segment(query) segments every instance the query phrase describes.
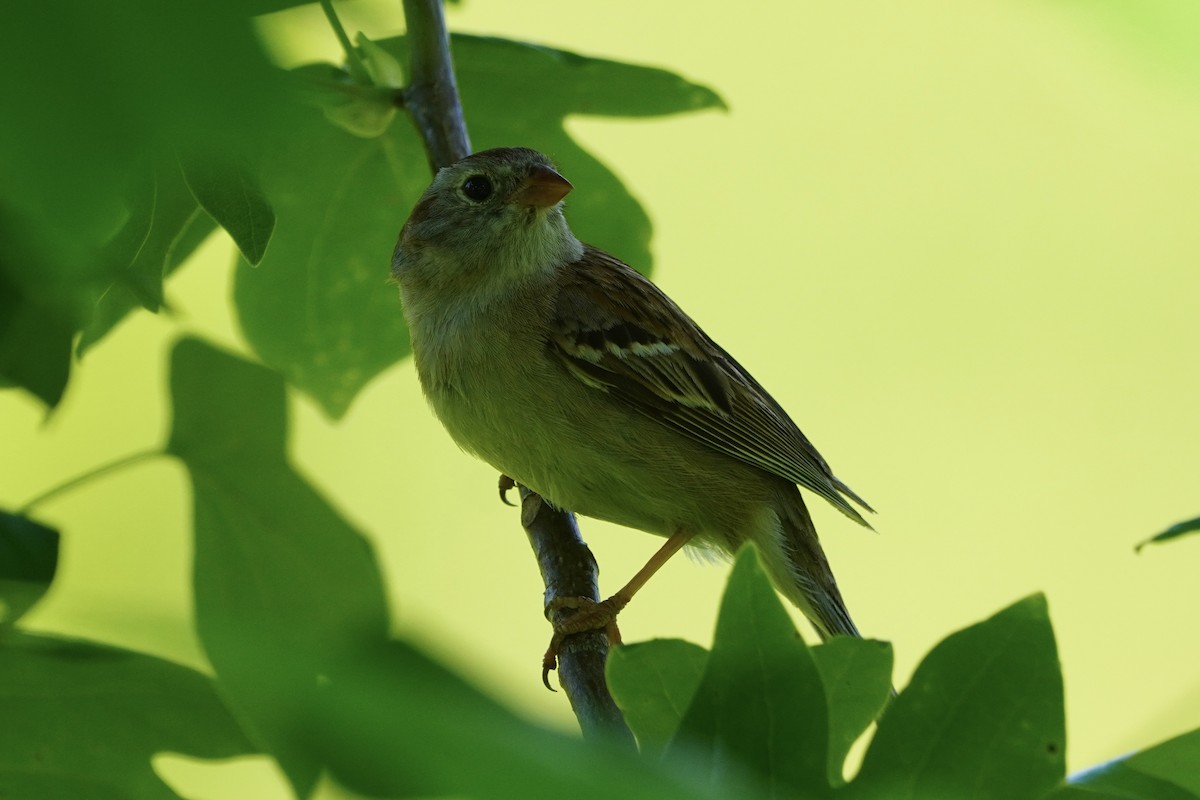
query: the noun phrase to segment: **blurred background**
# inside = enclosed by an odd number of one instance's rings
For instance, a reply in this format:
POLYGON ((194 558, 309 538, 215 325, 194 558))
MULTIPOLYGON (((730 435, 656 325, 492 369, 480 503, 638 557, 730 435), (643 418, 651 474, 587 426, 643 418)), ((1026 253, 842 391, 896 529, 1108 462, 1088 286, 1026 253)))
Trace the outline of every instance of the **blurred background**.
MULTIPOLYGON (((503 36, 675 71, 722 94, 730 110, 643 121, 570 118, 568 131, 617 174, 654 220, 655 280, 771 391, 844 479, 879 510, 872 535, 815 499, 810 505, 849 606, 865 635, 894 642, 898 687, 937 641, 1035 591, 1047 594, 1065 675, 1070 769, 1078 769, 1196 727, 1200 720, 1200 643, 1190 631, 1200 602, 1200 538, 1134 552, 1134 544, 1200 511, 1200 146, 1200 13, 1187 3, 1157 0, 1039 3, 1022 0, 914 0, 901 6, 779 2, 749 8, 722 3, 673 4, 468 1, 448 9, 454 31, 503 36)), ((389 581, 395 626, 519 712, 561 730, 576 727, 564 696, 544 691, 537 670, 550 632, 541 612, 542 587, 515 510, 499 504, 494 471, 458 451, 425 406, 410 361, 377 378, 336 425, 305 397, 293 397, 293 459, 338 508, 371 536, 389 581)), ((182 468, 163 458, 96 481, 40 507, 38 517, 65 532, 56 588, 26 622, 30 628, 111 642, 205 668, 190 621, 190 491, 182 468)), ((62 405, 52 414, 18 391, 0 393, 0 506, 11 509, 78 472, 162 441, 168 422, 164 370, 167 351, 182 329, 248 354, 229 306, 233 245, 220 233, 166 285, 173 318, 137 313, 79 364, 62 405)), ((727 567, 680 558, 669 564, 621 617, 626 641, 675 636, 708 645, 727 567)), ((259 30, 282 63, 341 59, 336 41, 315 5, 264 17, 259 30)), ((619 587, 659 545, 644 534, 582 519, 607 592, 619 587)), ((375 39, 403 30, 399 2, 352 0, 338 5, 347 28, 375 39)), ((193 796, 287 796, 267 766, 221 767, 220 780, 193 796)), ((165 758, 159 768, 182 786, 213 769, 165 758)))

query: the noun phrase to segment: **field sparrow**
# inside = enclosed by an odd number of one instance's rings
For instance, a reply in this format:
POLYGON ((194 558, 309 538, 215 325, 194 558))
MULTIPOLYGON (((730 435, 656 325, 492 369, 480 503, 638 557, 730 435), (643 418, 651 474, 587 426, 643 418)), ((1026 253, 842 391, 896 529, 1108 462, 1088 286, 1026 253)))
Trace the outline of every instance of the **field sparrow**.
POLYGON ((607 625, 660 565, 688 541, 731 554, 745 541, 754 541, 777 588, 807 616, 821 637, 859 634, 845 607, 797 484, 817 494, 859 523, 867 524, 848 499, 869 511, 869 506, 833 475, 826 462, 766 390, 656 286, 617 258, 577 240, 564 220, 561 201, 573 188, 544 155, 526 148, 500 148, 477 153, 439 171, 404 225, 393 259, 421 385, 433 409, 457 444, 558 507, 669 538, 644 569, 612 598, 568 619, 547 657, 564 633, 607 625))

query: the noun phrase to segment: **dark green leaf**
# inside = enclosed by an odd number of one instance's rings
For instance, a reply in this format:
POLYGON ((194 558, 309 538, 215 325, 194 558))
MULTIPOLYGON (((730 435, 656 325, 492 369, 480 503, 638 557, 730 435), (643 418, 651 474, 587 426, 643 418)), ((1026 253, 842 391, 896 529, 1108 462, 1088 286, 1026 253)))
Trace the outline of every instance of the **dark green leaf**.
POLYGON ((834 786, 844 783, 843 772, 846 757, 852 745, 885 708, 890 694, 893 658, 891 643, 844 637, 836 637, 810 650, 825 688, 830 720, 829 779, 834 786))
POLYGON ((1195 730, 1133 755, 1125 762, 1130 766, 1148 775, 1169 781, 1200 797, 1200 730, 1195 730))
POLYGON ((849 785, 848 797, 899 800, 969 796, 973 800, 1034 800, 1056 785, 1064 776, 1065 744, 1062 680, 1054 637, 1043 596, 1033 595, 983 622, 947 637, 924 659, 909 684, 884 715, 857 778, 849 785))
POLYGON ((262 169, 263 186, 273 201, 278 220, 270 249, 257 270, 239 264, 234 290, 239 320, 247 339, 265 362, 283 371, 290 383, 316 399, 331 417, 343 415, 360 388, 384 369, 409 353, 409 342, 395 287, 387 284, 391 251, 408 209, 428 180, 419 145, 409 125, 394 125, 381 139, 362 139, 330 124, 318 109, 311 109, 309 119, 293 127, 288 141, 272 153, 262 169))
POLYGON ((703 647, 681 640, 667 639, 635 644, 613 649, 609 654, 606 671, 608 685, 630 728, 635 733, 642 753, 656 757, 661 755, 671 737, 675 734, 699 684, 709 654, 703 647))
MULTIPOLYGON (((80 356, 98 342, 122 321, 131 312, 140 306, 137 296, 124 285, 118 282, 113 284, 97 301, 90 321, 82 332, 77 349, 80 356)), ((163 278, 170 277, 217 227, 211 218, 200 209, 180 179, 179 186, 184 192, 191 211, 171 240, 165 243, 164 262, 161 268, 163 278)))
POLYGON ((0 727, 0 797, 24 800, 60 800, 64 798, 165 800, 178 797, 152 772, 151 756, 165 750, 201 758, 225 758, 252 752, 251 747, 217 695, 210 679, 188 668, 134 652, 84 642, 7 632, 0 639, 0 705, 5 719, 0 727))
POLYGON ((574 800, 681 800, 722 796, 742 800, 754 797, 739 784, 713 785, 699 780, 689 764, 656 764, 605 742, 584 742, 575 737, 563 736, 524 722, 406 643, 390 642, 329 673, 311 730, 313 749, 329 754, 331 770, 341 783, 372 796, 403 797, 457 796, 509 800, 536 798, 570 798, 574 800))
POLYGON ((275 225, 275 216, 273 210, 252 176, 235 163, 193 154, 181 159, 184 176, 195 200, 232 238, 246 260, 252 265, 258 265, 264 256, 275 225))
POLYGON ((172 357, 171 391, 175 414, 168 449, 183 460, 194 482, 195 544, 194 574, 197 628, 206 651, 230 704, 265 748, 277 758, 301 796, 308 794, 320 771, 321 758, 307 750, 302 735, 318 686, 348 653, 386 638, 388 623, 383 585, 367 541, 293 470, 285 456, 287 429, 284 384, 277 374, 224 353, 193 339, 178 343, 172 357))
POLYGON ((692 753, 706 765, 708 779, 719 779, 748 770, 760 778, 772 797, 819 797, 828 795, 828 724, 825 694, 814 660, 768 580, 753 546, 744 546, 738 554, 722 602, 714 642, 698 689, 667 754, 692 753))
POLYGON ((1069 784, 1061 786, 1046 796, 1044 800, 1197 800, 1197 796, 1169 782, 1149 776, 1130 767, 1123 760, 1102 765, 1072 778, 1069 784))
POLYGON ((1194 519, 1178 523, 1172 526, 1151 538, 1138 544, 1135 549, 1138 551, 1147 544, 1158 543, 1182 536, 1186 534, 1193 533, 1200 531, 1200 516, 1194 519))
POLYGON ((26 517, 0 512, 0 626, 14 623, 46 593, 53 579, 57 568, 59 541, 58 531, 38 523, 26 517))
POLYGON ((286 428, 283 381, 277 374, 186 339, 174 349, 171 385, 176 414, 168 450, 184 459, 194 483, 196 519, 195 589, 198 630, 225 696, 268 751, 277 757, 300 795, 306 796, 320 770, 329 767, 342 783, 361 791, 392 796, 414 793, 517 798, 536 796, 660 798, 715 797, 715 789, 698 786, 667 767, 656 768, 628 753, 554 734, 519 720, 408 645, 389 641, 386 605, 380 578, 366 541, 293 472, 284 455, 286 428))
POLYGON ((72 337, 87 313, 89 302, 108 281, 103 272, 35 215, 16 211, 0 203, 0 375, 10 383, 22 387, 53 408, 61 398, 69 376, 72 337))
POLYGON ((1072 777, 1069 784, 1060 788, 1048 796, 1047 800, 1189 800, 1200 799, 1200 729, 1180 736, 1131 756, 1106 763, 1072 777))
MULTIPOLYGON (((386 285, 389 261, 399 230, 430 178, 423 149, 411 126, 397 119, 379 136, 364 139, 330 123, 316 107, 307 121, 291 126, 285 143, 271 150, 262 165, 261 184, 275 207, 278 222, 272 245, 259 270, 238 269, 235 294, 241 326, 257 355, 286 374, 288 381, 316 399, 330 416, 341 417, 359 390, 384 369, 409 354, 409 344, 395 289, 386 285)), ((509 41, 457 35, 452 38, 456 68, 475 148, 520 144, 548 152, 577 187, 566 212, 577 235, 647 272, 650 264, 648 216, 612 172, 579 147, 566 133, 563 120, 571 114, 645 115, 674 113, 721 106, 716 94, 662 70, 620 64, 509 41)), ((310 82, 325 86, 337 109, 346 107, 343 73, 331 66, 312 65, 297 72, 310 82)), ((371 97, 349 100, 356 133, 374 133, 389 110, 371 97)), ((408 63, 404 39, 374 42, 402 64, 408 63)))
POLYGON ((21 123, 0 125, 0 169, 5 179, 0 191, 34 215, 57 221, 60 234, 75 248, 90 252, 119 225, 124 189, 149 152, 195 144, 242 152, 269 140, 275 124, 286 124, 279 72, 268 63, 240 0, 178 0, 165 4, 149 0, 125 0, 115 3, 62 0, 54 6, 56 23, 48 22, 44 8, 36 4, 9 5, 0 32, 0 94, 5 100, 5 118, 21 123))

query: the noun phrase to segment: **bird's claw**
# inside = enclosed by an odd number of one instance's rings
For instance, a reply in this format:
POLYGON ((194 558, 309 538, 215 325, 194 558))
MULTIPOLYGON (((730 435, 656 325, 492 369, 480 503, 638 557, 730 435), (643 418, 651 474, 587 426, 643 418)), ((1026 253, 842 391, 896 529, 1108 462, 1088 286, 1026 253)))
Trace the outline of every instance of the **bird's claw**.
POLYGON ((573 634, 599 630, 606 631, 610 645, 617 646, 623 642, 616 622, 618 614, 628 603, 628 599, 618 594, 598 603, 590 598, 563 596, 554 598, 546 607, 546 615, 561 609, 574 609, 575 613, 554 622, 554 632, 549 646, 543 657, 542 670, 542 680, 545 687, 552 691, 556 691, 550 684, 548 677, 550 671, 557 669, 559 650, 564 639, 573 634))
POLYGON ((512 478, 502 473, 499 477, 498 485, 500 498, 504 504, 515 507, 515 504, 508 500, 507 496, 507 492, 516 487, 516 482, 512 478))

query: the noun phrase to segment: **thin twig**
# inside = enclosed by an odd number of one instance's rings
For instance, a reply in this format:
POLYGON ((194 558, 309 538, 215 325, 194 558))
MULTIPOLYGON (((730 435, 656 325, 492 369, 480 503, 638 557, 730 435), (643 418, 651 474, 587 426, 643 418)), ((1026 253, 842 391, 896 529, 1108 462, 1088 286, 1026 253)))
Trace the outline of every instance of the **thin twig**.
POLYGON ((332 0, 319 0, 320 5, 345 54, 347 66, 352 77, 359 83, 365 85, 371 85, 371 80, 369 73, 358 52, 352 44, 333 7, 332 0))
MULTIPOLYGON (((404 93, 405 106, 423 140, 433 173, 469 154, 471 150, 450 56, 449 41, 440 0, 404 0, 410 58, 410 84, 404 93)), ((521 486, 522 521, 544 580, 546 608, 558 597, 587 597, 599 602, 596 562, 580 535, 572 513, 555 509, 533 492, 521 486)), ((608 690, 604 675, 609 643, 604 631, 595 631, 569 636, 563 641, 558 654, 558 677, 586 738, 614 739, 633 747, 634 739, 608 690)), ((570 608, 553 611, 555 616, 575 613, 570 608)))

